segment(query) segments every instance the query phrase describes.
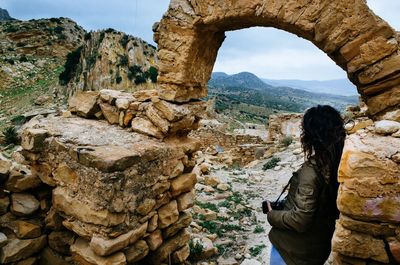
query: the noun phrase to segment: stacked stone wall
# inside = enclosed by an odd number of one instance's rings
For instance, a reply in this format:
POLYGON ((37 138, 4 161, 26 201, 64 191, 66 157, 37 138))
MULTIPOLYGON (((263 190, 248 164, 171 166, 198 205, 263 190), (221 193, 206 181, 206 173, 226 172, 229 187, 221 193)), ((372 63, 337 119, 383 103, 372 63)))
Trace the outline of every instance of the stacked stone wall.
POLYGON ((287 113, 283 113, 285 114, 270 115, 269 118, 268 132, 269 140, 270 141, 275 143, 281 141, 285 138, 289 137, 295 139, 299 140, 301 133, 301 122, 303 115, 301 114, 287 113))

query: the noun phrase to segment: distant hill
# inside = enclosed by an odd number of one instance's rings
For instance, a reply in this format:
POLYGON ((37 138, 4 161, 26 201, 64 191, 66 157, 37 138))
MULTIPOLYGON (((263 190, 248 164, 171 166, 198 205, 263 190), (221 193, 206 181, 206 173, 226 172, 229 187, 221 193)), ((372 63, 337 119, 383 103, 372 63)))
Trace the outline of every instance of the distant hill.
POLYGON ((0 8, 0 22, 3 21, 15 20, 15 19, 11 17, 6 9, 4 9, 0 8))
POLYGON ((320 104, 326 104, 334 106, 342 112, 346 106, 358 104, 358 96, 345 96, 321 93, 315 93, 308 91, 285 86, 273 86, 265 83, 255 75, 246 72, 233 75, 217 72, 212 74, 212 78, 209 82, 209 97, 215 98, 215 107, 217 112, 225 114, 244 122, 252 122, 265 123, 270 114, 278 112, 303 112, 308 108, 320 104))
POLYGON ((298 89, 300 89, 312 92, 333 94, 347 96, 353 96, 358 94, 357 90, 355 85, 351 83, 348 79, 338 79, 321 81, 315 80, 299 80, 291 79, 283 80, 265 79, 261 79, 266 83, 273 86, 286 86, 298 89))

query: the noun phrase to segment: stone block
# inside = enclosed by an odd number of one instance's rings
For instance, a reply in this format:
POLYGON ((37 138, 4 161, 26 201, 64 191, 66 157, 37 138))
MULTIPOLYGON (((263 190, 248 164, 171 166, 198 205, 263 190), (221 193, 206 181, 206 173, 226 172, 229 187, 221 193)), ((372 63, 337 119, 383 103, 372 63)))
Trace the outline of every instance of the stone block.
POLYGON ((133 131, 150 136, 157 138, 162 139, 164 136, 161 130, 157 127, 150 121, 146 119, 139 117, 137 117, 132 120, 132 127, 133 131))
POLYGON ((0 232, 0 248, 1 248, 7 244, 8 240, 7 236, 3 233, 0 232))
POLYGON ((175 251, 172 256, 172 261, 175 263, 184 263, 188 258, 190 254, 190 250, 189 245, 185 245, 185 246, 175 251))
POLYGON ((33 164, 32 167, 32 172, 39 177, 42 182, 52 187, 56 187, 56 183, 52 175, 52 170, 51 166, 47 163, 42 163, 44 164, 33 164))
POLYGON ((167 204, 158 209, 158 226, 162 229, 167 227, 176 222, 179 218, 179 213, 177 207, 177 203, 175 199, 167 204))
POLYGON ((39 252, 46 245, 47 239, 45 235, 37 238, 31 239, 19 240, 21 239, 9 239, 8 243, 4 247, 0 249, 0 263, 2 264, 14 262, 22 260, 27 258, 39 252))
POLYGON ((70 255, 70 246, 74 243, 75 237, 75 236, 71 231, 65 230, 61 230, 63 231, 55 231, 51 232, 48 236, 48 243, 50 248, 58 253, 62 254, 63 255, 70 255))
POLYGON ((39 201, 32 195, 31 194, 23 193, 13 193, 11 196, 11 212, 16 215, 19 216, 27 216, 32 214, 38 210, 40 205, 39 201))
POLYGON ((40 265, 70 265, 70 262, 66 261, 63 257, 52 250, 51 248, 47 247, 43 249, 40 254, 40 265))
POLYGON ((393 121, 387 120, 383 120, 375 122, 375 131, 376 133, 385 135, 394 133, 400 130, 400 122, 393 121))
POLYGON ((338 222, 345 228, 349 230, 358 232, 372 235, 376 237, 380 237, 395 236, 395 227, 392 226, 386 223, 377 223, 365 222, 357 220, 355 220, 342 214, 339 219, 338 222))
POLYGON ((21 165, 17 165, 11 169, 9 177, 5 185, 7 190, 9 190, 13 192, 22 192, 29 189, 33 189, 39 186, 42 182, 39 177, 26 166, 21 165))
POLYGON ((195 193, 194 190, 183 194, 176 198, 178 207, 178 211, 181 212, 192 207, 194 204, 195 197, 195 193))
POLYGON ((162 133, 166 135, 168 133, 170 125, 170 123, 165 119, 161 116, 157 109, 156 109, 151 105, 147 107, 146 111, 146 115, 149 120, 156 126, 157 126, 162 133))
POLYGON ((189 226, 193 219, 191 214, 187 212, 183 212, 185 213, 181 213, 177 222, 168 227, 163 230, 163 236, 164 238, 168 238, 173 236, 181 230, 189 226))
POLYGON ((63 227, 63 223, 62 225, 63 219, 57 212, 54 208, 55 207, 51 207, 47 214, 45 218, 45 227, 52 230, 57 231, 61 230, 63 227))
POLYGON ((128 264, 131 264, 137 262, 141 260, 148 255, 149 251, 149 248, 147 244, 144 240, 139 240, 134 244, 131 246, 130 246, 124 250, 124 253, 126 257, 128 264))
POLYGON ((10 200, 8 196, 4 196, 6 197, 0 198, 0 215, 2 215, 6 213, 7 213, 9 205, 10 205, 10 200))
POLYGON ((8 175, 9 175, 12 164, 11 161, 6 158, 0 154, 0 181, 7 179, 8 175))
POLYGON ((148 223, 146 222, 136 229, 112 239, 105 239, 96 235, 91 238, 90 245, 91 249, 99 256, 107 256, 111 254, 121 250, 131 244, 133 244, 138 240, 144 236, 147 230, 148 223))
POLYGON ((171 122, 175 122, 182 119, 183 118, 187 115, 191 114, 189 109, 183 105, 179 105, 175 104, 162 100, 158 100, 158 101, 153 102, 153 106, 161 112, 167 119, 167 120, 171 122))
POLYGON ((170 186, 171 194, 174 197, 186 192, 190 192, 194 187, 197 181, 196 175, 193 173, 187 173, 181 175, 177 177, 171 181, 171 188, 170 186))
POLYGON ((164 242, 164 244, 155 251, 150 257, 153 264, 159 264, 166 261, 171 253, 185 246, 188 242, 190 238, 190 234, 187 230, 183 230, 178 233, 178 234, 164 242))
POLYGON ((140 90, 142 91, 137 91, 133 93, 133 96, 135 100, 142 102, 146 101, 150 101, 152 99, 150 98, 157 97, 158 95, 158 91, 156 90, 140 90))
POLYGON ((147 232, 151 232, 150 233, 156 230, 158 226, 158 214, 156 214, 152 216, 149 221, 148 226, 147 232))
POLYGON ((145 238, 145 240, 151 251, 155 251, 156 249, 162 245, 163 241, 162 233, 161 230, 155 230, 155 231, 150 234, 150 235, 145 238))
POLYGON ((369 235, 351 231, 344 228, 338 223, 337 223, 335 232, 332 241, 332 250, 346 256, 354 257, 364 259, 372 259, 379 262, 385 263, 389 263, 389 258, 386 252, 385 247, 383 240, 377 239, 369 235))
POLYGON ((52 174, 55 180, 61 184, 76 185, 78 180, 78 176, 77 175, 67 164, 63 162, 54 170, 52 174))
POLYGON ((25 221, 21 220, 16 220, 7 225, 16 235, 19 239, 28 239, 40 237, 42 233, 41 232, 41 226, 32 222, 25 221))
POLYGON ((119 124, 119 112, 117 108, 106 103, 101 103, 99 104, 102 112, 107 121, 111 124, 119 124))
POLYGON ((144 216, 151 212, 155 205, 156 205, 156 201, 153 199, 146 198, 137 208, 136 210, 140 215, 144 216))
POLYGON ((97 100, 99 96, 99 92, 92 91, 88 91, 84 92, 78 91, 75 95, 69 98, 69 102, 68 103, 70 112, 75 113, 79 116, 87 118, 93 117, 93 116, 99 109, 97 104, 97 100))
POLYGON ((95 254, 89 245, 89 242, 81 238, 78 238, 75 243, 71 246, 71 250, 72 256, 74 261, 79 264, 92 265, 125 265, 127 264, 125 255, 121 251, 106 257, 102 257, 95 254))
POLYGON ((21 144, 22 148, 28 151, 35 152, 39 152, 43 150, 45 146, 44 142, 45 140, 48 136, 48 131, 43 129, 39 129, 29 128, 23 131, 22 136, 21 144))

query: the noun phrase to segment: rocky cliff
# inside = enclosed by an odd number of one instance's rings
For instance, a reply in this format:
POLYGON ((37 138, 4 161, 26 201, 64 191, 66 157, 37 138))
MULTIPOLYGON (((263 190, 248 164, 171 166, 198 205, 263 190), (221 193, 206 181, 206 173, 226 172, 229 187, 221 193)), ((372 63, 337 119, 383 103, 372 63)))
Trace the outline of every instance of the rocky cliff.
POLYGON ((4 21, 13 20, 15 19, 11 17, 10 16, 7 10, 5 9, 0 8, 0 21, 4 21))
POLYGON ((138 38, 108 28, 107 30, 87 33, 85 37, 84 45, 75 52, 74 56, 80 59, 73 62, 73 58, 66 65, 66 70, 61 78, 61 82, 68 83, 70 93, 79 90, 92 90, 111 89, 129 91, 134 91, 154 88, 158 73, 156 68, 157 60, 155 47, 138 38))

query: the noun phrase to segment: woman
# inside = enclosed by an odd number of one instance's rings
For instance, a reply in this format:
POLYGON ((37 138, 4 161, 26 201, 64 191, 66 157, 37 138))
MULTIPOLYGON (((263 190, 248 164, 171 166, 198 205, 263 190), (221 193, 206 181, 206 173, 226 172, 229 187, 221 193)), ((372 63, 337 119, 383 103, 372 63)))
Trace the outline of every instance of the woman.
POLYGON ((290 183, 290 187, 283 210, 273 210, 268 203, 269 211, 267 217, 272 227, 269 237, 273 247, 271 253, 271 265, 287 264, 292 265, 323 265, 329 255, 331 248, 331 240, 339 213, 336 204, 338 186, 337 173, 346 135, 344 124, 339 112, 330 106, 317 106, 307 110, 303 118, 301 141, 306 161, 298 171, 293 173, 290 183))

